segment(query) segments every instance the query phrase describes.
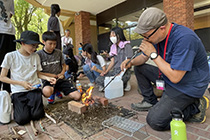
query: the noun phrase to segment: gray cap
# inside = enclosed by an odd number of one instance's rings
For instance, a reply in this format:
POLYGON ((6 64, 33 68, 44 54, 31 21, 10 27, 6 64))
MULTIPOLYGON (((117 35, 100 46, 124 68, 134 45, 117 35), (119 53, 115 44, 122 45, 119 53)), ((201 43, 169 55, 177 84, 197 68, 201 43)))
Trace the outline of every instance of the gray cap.
POLYGON ((147 8, 141 15, 138 21, 138 23, 134 31, 139 34, 142 34, 148 32, 150 30, 155 29, 166 24, 167 22, 167 18, 165 14, 162 10, 159 9, 154 7, 149 7, 151 8, 147 8))

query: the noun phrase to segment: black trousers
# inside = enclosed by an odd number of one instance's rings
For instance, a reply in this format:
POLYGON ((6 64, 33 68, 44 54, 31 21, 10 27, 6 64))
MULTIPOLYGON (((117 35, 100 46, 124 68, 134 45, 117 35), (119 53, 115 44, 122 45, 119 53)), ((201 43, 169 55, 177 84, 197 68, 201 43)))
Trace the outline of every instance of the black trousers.
POLYGON ((40 89, 36 89, 28 92, 14 93, 12 96, 12 100, 14 111, 14 119, 17 124, 22 125, 26 124, 30 122, 30 120, 38 120, 43 117, 45 116, 44 108, 42 100, 42 93, 40 89))
POLYGON ((153 129, 161 131, 170 129, 170 122, 172 118, 170 115, 171 110, 175 107, 181 109, 184 115, 184 120, 188 119, 199 112, 198 106, 199 100, 198 98, 191 97, 177 90, 166 83, 165 84, 165 90, 163 93, 163 95, 159 101, 158 102, 157 98, 154 93, 152 84, 151 83, 152 81, 155 85, 157 78, 158 80, 158 68, 154 66, 146 64, 142 64, 144 65, 137 66, 134 68, 137 81, 138 81, 138 85, 144 98, 143 100, 144 100, 154 105, 149 111, 146 120, 147 122, 153 129))
MULTIPOLYGON (((15 36, 14 35, 2 34, 0 32, 0 66, 2 62, 6 53, 13 51, 17 50, 16 49, 16 43, 12 40, 15 40, 15 36)), ((2 85, 3 84, 3 90, 5 90, 9 93, 11 93, 10 85, 5 83, 3 83, 0 80, 0 90, 2 85)), ((8 77, 10 77, 10 73, 8 73, 8 77)), ((1 71, 1 67, 0 69, 1 71)))

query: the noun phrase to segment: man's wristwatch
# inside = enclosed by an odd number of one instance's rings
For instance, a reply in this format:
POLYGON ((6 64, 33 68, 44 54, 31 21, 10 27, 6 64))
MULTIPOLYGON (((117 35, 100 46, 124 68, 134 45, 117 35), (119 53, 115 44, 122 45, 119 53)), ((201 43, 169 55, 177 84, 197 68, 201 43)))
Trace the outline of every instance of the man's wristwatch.
POLYGON ((152 52, 150 55, 151 60, 153 60, 157 58, 158 56, 159 55, 155 52, 152 52))

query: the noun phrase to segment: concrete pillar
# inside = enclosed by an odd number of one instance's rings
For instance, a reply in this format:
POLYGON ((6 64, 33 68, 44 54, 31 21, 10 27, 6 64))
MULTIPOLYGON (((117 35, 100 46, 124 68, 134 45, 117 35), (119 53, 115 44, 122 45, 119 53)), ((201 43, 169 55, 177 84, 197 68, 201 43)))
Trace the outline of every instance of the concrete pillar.
POLYGON ((183 25, 193 30, 194 30, 194 1, 192 0, 163 0, 163 9, 167 16, 170 22, 175 22, 175 23, 183 25))
POLYGON ((83 44, 87 43, 91 43, 91 35, 90 18, 90 13, 82 11, 81 11, 75 14, 75 41, 76 54, 78 54, 78 48, 80 47, 79 43, 83 43, 83 44))

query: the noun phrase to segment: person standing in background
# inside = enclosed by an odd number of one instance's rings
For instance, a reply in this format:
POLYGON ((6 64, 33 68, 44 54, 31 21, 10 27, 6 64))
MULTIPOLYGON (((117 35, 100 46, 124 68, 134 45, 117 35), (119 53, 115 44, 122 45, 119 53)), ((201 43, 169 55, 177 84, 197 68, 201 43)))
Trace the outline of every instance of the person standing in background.
POLYGON ((64 48, 64 46, 68 46, 70 44, 74 45, 73 44, 73 40, 70 36, 70 31, 71 30, 67 29, 65 31, 65 37, 64 35, 61 39, 62 44, 62 48, 64 48))
POLYGON ((58 4, 52 4, 51 7, 51 15, 48 21, 48 26, 47 24, 48 31, 53 31, 56 35, 57 39, 56 43, 57 42, 56 48, 61 50, 61 36, 65 35, 64 34, 62 25, 58 17, 60 16, 60 8, 58 4))
MULTIPOLYGON (((16 43, 12 41, 15 40, 15 29, 12 23, 11 22, 11 18, 13 14, 14 16, 14 0, 0 0, 0 35, 0 64, 1 64, 3 60, 6 53, 16 50, 16 43)), ((11 92, 10 85, 5 83, 0 82, 0 90, 3 83, 3 90, 7 90, 9 93, 11 92)), ((3 68, 0 68, 0 72, 1 70, 3 68)), ((8 76, 10 75, 8 72, 8 76)))

